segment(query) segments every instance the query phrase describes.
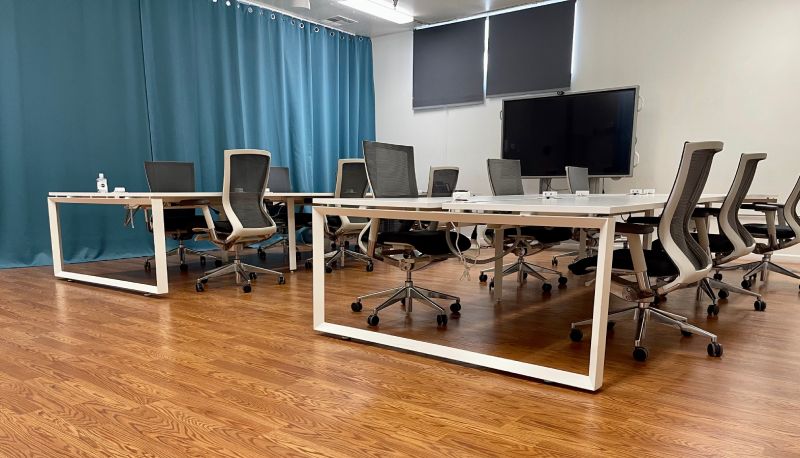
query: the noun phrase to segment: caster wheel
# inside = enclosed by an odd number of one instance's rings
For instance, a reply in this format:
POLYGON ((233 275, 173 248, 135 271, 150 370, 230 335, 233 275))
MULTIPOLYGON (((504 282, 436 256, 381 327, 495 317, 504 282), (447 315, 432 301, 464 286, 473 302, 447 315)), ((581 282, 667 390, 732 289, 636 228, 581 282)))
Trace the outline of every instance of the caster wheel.
POLYGON ((252 289, 251 285, 247 284, 245 284, 242 288, 243 292, 245 293, 249 293, 253 290, 252 289))
POLYGON ((495 284, 493 280, 489 282, 489 286, 488 284, 490 290, 492 290, 494 288, 495 284))
POLYGON ((551 263, 553 267, 554 265, 554 267, 558 265, 558 261, 557 258, 554 257, 551 263))
POLYGON ((607 332, 613 332, 613 331, 615 327, 615 322, 611 321, 607 322, 607 332))
POLYGON ((150 272, 151 270, 151 263, 148 261, 146 261, 144 265, 144 269, 146 272, 150 272))
POLYGON ((363 308, 362 304, 359 302, 355 302, 351 303, 351 310, 354 312, 360 312, 363 308))
POLYGON ((707 352, 709 356, 714 357, 721 357, 723 353, 723 350, 722 345, 716 342, 712 342, 708 344, 707 348, 707 352))
POLYGON ((368 272, 373 272, 374 268, 374 265, 371 263, 370 263, 366 265, 365 270, 368 272))
POLYGON ((723 275, 722 274, 718 272, 713 275, 713 278, 718 281, 721 281, 723 279, 723 275))
POLYGON ((528 274, 527 272, 523 272, 522 276, 523 280, 526 280, 528 278, 528 274))
POLYGON ((338 250, 338 247, 336 243, 331 243, 331 250, 334 251, 338 250))
POLYGON ((636 361, 643 362, 648 358, 649 354, 648 350, 644 347, 635 347, 634 351, 633 352, 633 357, 636 361))
POLYGON ((198 292, 202 292, 204 291, 204 287, 202 283, 196 283, 196 291, 198 292))
POLYGON ((710 316, 716 316, 718 315, 720 310, 719 306, 714 304, 710 304, 707 309, 707 314, 710 316))
POLYGON ((280 276, 278 279, 278 283, 279 285, 283 285, 287 282, 286 281, 284 276, 280 276))
POLYGON ((221 260, 217 259, 214 263, 215 267, 221 267, 223 264, 221 260))
POLYGON ((379 317, 376 315, 370 315, 367 319, 367 324, 370 326, 377 326, 379 322, 379 317))
POLYGON ((683 337, 691 337, 693 334, 690 332, 685 330, 681 330, 681 333, 683 337))
POLYGON ((750 289, 751 285, 751 284, 750 280, 746 279, 744 279, 741 283, 742 288, 746 289, 750 289))
POLYGON ((406 298, 402 298, 400 301, 401 304, 404 308, 406 304, 406 298))
POLYGON ((767 305, 765 301, 761 300, 756 300, 754 303, 754 309, 757 311, 763 311, 765 310, 767 305))
POLYGON ((488 277, 486 274, 482 273, 479 276, 479 282, 482 283, 486 283, 488 279, 488 277))
POLYGON ((568 282, 568 278, 563 276, 558 278, 558 282, 559 286, 566 286, 566 285, 568 282))
POLYGON ((266 253, 263 249, 259 248, 258 251, 258 257, 262 260, 266 259, 266 253))
POLYGON ((441 314, 443 315, 437 315, 437 325, 441 327, 445 327, 447 325, 448 319, 447 315, 441 314))
POLYGON ((204 279, 200 281, 202 284, 206 284, 208 283, 208 279, 204 279))
POLYGON ((542 289, 544 293, 549 293, 552 289, 552 285, 549 283, 543 283, 542 285, 542 289))
POLYGON ((718 297, 721 299, 727 299, 729 296, 729 292, 726 290, 720 290, 718 293, 718 297))
POLYGON ((296 260, 298 261, 302 260, 302 254, 300 252, 296 252, 296 260))
POLYGON ((452 304, 451 303, 450 308, 451 312, 456 313, 460 312, 461 308, 462 308, 460 303, 458 302, 456 302, 452 304))
POLYGON ((204 256, 200 256, 200 262, 201 266, 205 266, 207 262, 206 257, 204 256))
POLYGON ((351 248, 350 247, 350 243, 349 241, 345 241, 344 243, 344 247, 347 249, 351 248))
POLYGON ((188 265, 184 263, 180 264, 179 268, 181 272, 187 272, 188 270, 188 265))
POLYGON ((333 269, 331 266, 325 266, 325 272, 328 273, 332 273, 333 269))
POLYGON ((312 260, 306 260, 305 263, 305 268, 307 269, 311 269, 313 267, 313 263, 312 260))
POLYGON ((569 336, 570 340, 574 342, 579 342, 581 341, 583 337, 583 333, 580 329, 576 328, 572 328, 570 331, 569 336))
POLYGON ((254 272, 250 272, 248 276, 249 276, 250 280, 254 280, 257 279, 257 274, 254 272))

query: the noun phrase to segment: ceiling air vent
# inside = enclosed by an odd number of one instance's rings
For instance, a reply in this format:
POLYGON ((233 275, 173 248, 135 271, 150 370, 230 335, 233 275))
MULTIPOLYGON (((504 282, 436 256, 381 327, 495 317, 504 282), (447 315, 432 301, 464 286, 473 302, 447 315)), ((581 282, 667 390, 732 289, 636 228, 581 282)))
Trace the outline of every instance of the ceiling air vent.
POLYGON ((329 23, 337 25, 341 25, 357 23, 357 21, 353 19, 341 15, 337 15, 326 19, 325 21, 329 23))

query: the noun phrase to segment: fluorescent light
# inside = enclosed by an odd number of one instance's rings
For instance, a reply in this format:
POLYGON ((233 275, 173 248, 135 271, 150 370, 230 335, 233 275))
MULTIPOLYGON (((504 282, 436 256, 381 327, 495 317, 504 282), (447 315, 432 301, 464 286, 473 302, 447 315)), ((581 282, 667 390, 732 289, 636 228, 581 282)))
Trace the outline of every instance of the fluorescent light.
POLYGON ((406 24, 411 22, 415 19, 409 15, 399 11, 382 2, 377 2, 370 0, 340 0, 340 4, 398 24, 406 24))

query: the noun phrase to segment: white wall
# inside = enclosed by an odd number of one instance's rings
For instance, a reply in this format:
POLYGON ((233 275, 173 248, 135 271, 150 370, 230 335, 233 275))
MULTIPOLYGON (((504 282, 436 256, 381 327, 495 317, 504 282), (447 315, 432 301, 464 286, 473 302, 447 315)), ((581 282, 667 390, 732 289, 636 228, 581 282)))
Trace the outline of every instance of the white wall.
MULTIPOLYGON (((578 0, 572 90, 582 90, 640 84, 643 106, 638 119, 638 150, 642 159, 632 178, 616 181, 606 180, 606 192, 625 191, 632 187, 654 187, 665 193, 670 190, 684 140, 724 140, 726 150, 718 156, 706 191, 727 192, 740 152, 763 151, 769 153, 756 178, 752 192, 776 193, 785 198, 800 172, 800 0, 578 0)), ((494 98, 481 105, 417 112, 412 111, 412 34, 408 32, 373 39, 378 140, 415 146, 419 182, 425 184, 429 165, 455 165, 461 167, 460 187, 483 193, 489 192, 485 158, 500 156, 500 101, 494 98)), ((534 190, 539 183, 533 180, 525 185, 534 190)))

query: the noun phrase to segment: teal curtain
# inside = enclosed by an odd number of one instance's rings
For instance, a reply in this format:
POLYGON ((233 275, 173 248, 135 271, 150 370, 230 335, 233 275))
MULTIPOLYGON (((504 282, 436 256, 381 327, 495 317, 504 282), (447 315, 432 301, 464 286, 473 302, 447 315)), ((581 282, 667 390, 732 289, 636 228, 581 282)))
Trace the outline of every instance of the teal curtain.
MULTIPOLYGON (((200 190, 213 191, 221 189, 223 149, 256 148, 272 151, 274 164, 291 167, 294 188, 303 191, 332 191, 337 158, 360 156, 360 141, 375 137, 371 43, 368 38, 347 35, 270 11, 223 0, 0 0, 0 204, 4 210, 0 219, 0 268, 51 263, 46 198, 47 191, 93 191, 98 171, 107 174, 110 187, 123 186, 132 191, 146 191, 142 162, 149 159, 194 161, 200 190)), ((152 240, 140 221, 136 229, 122 228, 122 210, 118 207, 62 206, 63 239, 68 262, 129 257, 152 253, 152 240)))
POLYGON ((360 153, 360 142, 375 137, 371 43, 369 39, 333 31, 281 14, 235 2, 229 7, 223 0, 142 0, 143 44, 154 157, 158 160, 187 160, 196 162, 199 183, 206 190, 218 190, 222 179, 222 150, 237 148, 265 149, 272 153, 273 165, 290 167, 294 189, 301 191, 332 191, 335 181, 336 162, 340 158, 357 157, 360 153))

